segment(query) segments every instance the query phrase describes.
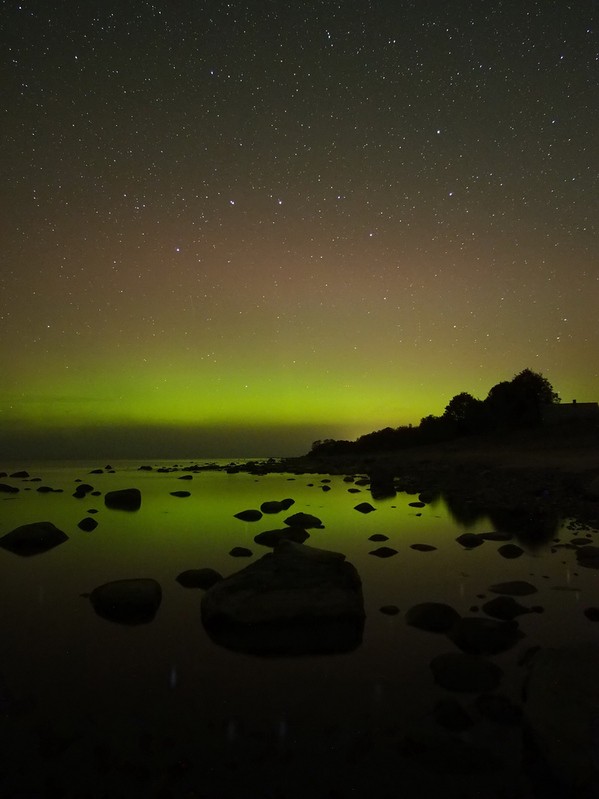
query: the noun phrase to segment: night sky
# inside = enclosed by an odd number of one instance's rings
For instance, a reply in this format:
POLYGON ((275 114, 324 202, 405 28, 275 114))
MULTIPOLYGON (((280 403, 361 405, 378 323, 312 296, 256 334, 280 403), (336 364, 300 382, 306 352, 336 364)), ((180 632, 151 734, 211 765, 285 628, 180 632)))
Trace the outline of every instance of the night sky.
POLYGON ((1 5, 2 92, 0 454, 8 457, 201 457, 299 454, 318 437, 352 438, 380 427, 417 423, 424 415, 441 413, 451 396, 464 390, 483 400, 491 386, 528 367, 545 375, 563 400, 599 400, 599 190, 599 67, 598 6, 594 0, 459 0, 202 2, 198 0, 55 2, 4 0, 1 5))

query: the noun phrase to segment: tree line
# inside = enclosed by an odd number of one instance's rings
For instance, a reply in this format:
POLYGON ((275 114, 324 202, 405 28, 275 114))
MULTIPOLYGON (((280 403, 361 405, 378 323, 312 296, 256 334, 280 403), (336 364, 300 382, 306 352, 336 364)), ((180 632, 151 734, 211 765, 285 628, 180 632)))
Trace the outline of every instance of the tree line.
POLYGON ((509 381, 503 381, 493 386, 484 400, 477 399, 467 392, 461 392, 450 400, 441 416, 430 415, 422 418, 418 426, 389 427, 363 435, 354 441, 329 439, 314 441, 309 455, 344 455, 359 452, 376 452, 399 449, 415 445, 439 442, 470 435, 536 427, 543 423, 543 409, 547 406, 561 401, 548 380, 541 374, 526 368, 509 381))

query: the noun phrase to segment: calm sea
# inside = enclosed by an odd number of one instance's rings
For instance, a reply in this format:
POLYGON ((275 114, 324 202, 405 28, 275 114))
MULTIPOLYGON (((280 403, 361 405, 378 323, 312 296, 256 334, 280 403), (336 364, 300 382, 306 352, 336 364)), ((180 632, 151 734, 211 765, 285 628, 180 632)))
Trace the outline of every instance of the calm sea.
MULTIPOLYGON (((408 627, 403 616, 412 605, 426 601, 449 602, 462 616, 479 613, 493 583, 527 579, 539 592, 520 601, 545 609, 518 619, 525 636, 517 647, 492 659, 506 671, 500 691, 518 701, 524 676, 517 659, 531 646, 587 640, 595 631, 583 612, 596 592, 597 572, 577 568, 574 550, 552 550, 554 537, 566 542, 575 535, 561 519, 553 532, 513 539, 526 551, 513 561, 500 557, 496 541, 466 552, 454 539, 464 531, 483 532, 498 528, 498 521, 470 510, 458 521, 442 497, 422 508, 412 508, 413 494, 373 501, 367 486, 352 494, 341 476, 202 472, 183 482, 184 471, 156 472, 158 466, 174 466, 174 462, 151 463, 153 471, 138 471, 140 463, 114 462, 114 473, 89 474, 99 463, 16 465, 29 471, 30 479, 0 478, 20 492, 0 495, 0 535, 28 522, 51 521, 68 535, 68 541, 46 553, 24 558, 0 548, 0 700, 5 768, 0 774, 0 796, 288 797, 392 796, 394 787, 438 784, 428 768, 403 756, 402 741, 415 729, 434 729, 433 707, 449 694, 435 684, 428 664, 437 653, 456 650, 446 637, 408 627), (300 510, 320 517, 325 528, 311 530, 307 545, 343 552, 361 575, 367 617, 362 644, 353 652, 335 656, 263 658, 229 651, 214 644, 204 631, 200 615, 201 590, 183 588, 175 579, 182 570, 211 566, 227 576, 270 551, 252 541, 258 532, 283 526, 283 518, 300 510), (152 623, 126 627, 97 616, 85 594, 109 580, 152 577, 162 585, 162 603, 152 623), (128 486, 142 490, 142 509, 133 513, 106 509, 101 494, 128 486), (296 500, 291 510, 250 523, 233 518, 235 513, 286 496, 296 500), (384 560, 368 554, 378 546, 368 536, 384 533, 397 554, 384 560), (91 484, 101 495, 73 498, 77 480, 91 484), (89 534, 76 524, 92 510, 99 526, 89 534), (234 546, 250 547, 252 558, 236 559, 228 554, 234 546), (354 508, 361 501, 370 501, 377 510, 364 516, 354 508), (401 610, 395 617, 382 614, 379 607, 394 604, 401 610), (437 549, 425 553, 409 548, 414 543, 430 544, 437 549), (64 490, 60 493, 39 493, 40 485, 64 490), (192 492, 186 499, 170 495, 182 489, 192 492)), ((484 724, 475 735, 497 742, 506 731, 484 724)), ((442 777, 448 797, 456 780, 456 797, 465 777, 442 777)), ((467 708, 472 698, 459 696, 467 708)))

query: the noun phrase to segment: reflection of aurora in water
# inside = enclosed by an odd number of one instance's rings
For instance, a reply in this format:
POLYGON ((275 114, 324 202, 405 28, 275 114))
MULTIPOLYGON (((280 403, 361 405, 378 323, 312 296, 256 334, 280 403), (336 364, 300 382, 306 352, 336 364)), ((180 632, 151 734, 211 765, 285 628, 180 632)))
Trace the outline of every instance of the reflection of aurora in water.
MULTIPOLYGON (((435 701, 445 693, 434 684, 428 664, 435 655, 453 649, 447 638, 408 627, 404 618, 407 608, 424 601, 447 602, 462 615, 473 615, 494 582, 528 580, 539 589, 531 604, 543 606, 545 613, 521 616, 522 644, 493 659, 507 672, 502 689, 516 700, 521 686, 516 660, 528 646, 585 640, 591 628, 582 611, 592 595, 595 573, 577 567, 573 550, 552 551, 546 542, 550 525, 530 527, 543 533, 530 549, 526 519, 461 515, 461 510, 439 499, 423 508, 409 507, 412 494, 374 501, 365 487, 353 494, 341 476, 330 476, 330 491, 322 491, 323 475, 256 475, 203 472, 181 482, 182 472, 137 471, 137 465, 115 464, 116 474, 89 474, 90 467, 28 469, 40 482, 3 478, 21 490, 2 500, 1 535, 21 524, 47 519, 66 532, 70 540, 43 554, 24 559, 0 549, 4 614, 0 626, 4 649, 2 672, 6 694, 28 702, 16 741, 28 751, 40 749, 32 739, 40 728, 53 729, 58 720, 84 741, 96 740, 105 732, 137 741, 143 729, 156 746, 159 734, 190 742, 203 755, 217 784, 234 760, 255 777, 258 762, 279 763, 282 785, 294 775, 300 785, 310 778, 332 786, 334 769, 347 769, 349 751, 358 751, 370 741, 396 753, 401 736, 430 717, 435 701), (361 575, 366 613, 363 642, 355 651, 332 656, 263 659, 229 651, 215 644, 202 629, 199 590, 184 589, 174 578, 185 569, 211 567, 228 576, 269 550, 254 543, 255 534, 283 526, 284 517, 300 511, 321 517, 324 529, 311 529, 307 545, 343 552, 361 575), (153 622, 128 628, 97 617, 85 595, 104 582, 137 577, 157 579, 162 589, 162 602, 153 622), (489 541, 469 552, 454 541, 466 528, 477 533, 493 529, 525 533, 517 537, 526 554, 508 562, 498 555, 498 543, 489 541), (142 509, 133 513, 105 509, 101 496, 72 497, 77 477, 102 492, 136 485, 142 492, 142 509), (248 523, 235 518, 234 513, 288 497, 296 501, 291 509, 248 523), (368 538, 381 533, 398 554, 383 560, 369 555, 378 545, 368 538), (76 524, 92 510, 99 526, 91 533, 80 531, 76 524), (237 560, 228 554, 235 545, 252 549, 252 559, 237 560), (366 515, 354 511, 356 504, 367 499, 377 510, 366 515), (383 605, 398 605, 400 614, 390 617, 378 612, 383 605), (291 756, 312 764, 298 777, 291 756), (410 549, 414 542, 435 546, 429 553, 410 549), (39 493, 41 484, 64 489, 63 493, 39 493), (182 487, 192 492, 188 498, 170 496, 182 487)), ((168 747, 154 758, 132 750, 128 756, 167 774, 168 747)), ((566 542, 573 535, 564 529, 557 534, 566 542)))

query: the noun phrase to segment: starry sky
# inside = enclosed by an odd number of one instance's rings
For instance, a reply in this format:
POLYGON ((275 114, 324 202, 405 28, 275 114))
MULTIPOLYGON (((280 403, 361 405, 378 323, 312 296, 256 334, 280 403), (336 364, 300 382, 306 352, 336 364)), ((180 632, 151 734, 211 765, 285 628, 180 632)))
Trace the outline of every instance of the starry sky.
POLYGON ((441 413, 452 395, 465 390, 482 399, 493 385, 528 367, 545 375, 563 400, 599 400, 599 241, 598 236, 599 24, 595 0, 393 0, 130 1, 5 0, 1 3, 2 135, 0 318, 0 454, 4 457, 184 457, 292 455, 307 451, 317 437, 352 438, 377 428, 417 423, 424 415, 441 413))

